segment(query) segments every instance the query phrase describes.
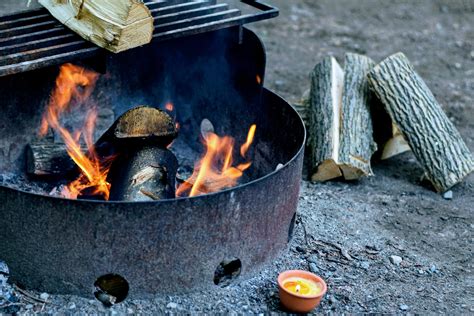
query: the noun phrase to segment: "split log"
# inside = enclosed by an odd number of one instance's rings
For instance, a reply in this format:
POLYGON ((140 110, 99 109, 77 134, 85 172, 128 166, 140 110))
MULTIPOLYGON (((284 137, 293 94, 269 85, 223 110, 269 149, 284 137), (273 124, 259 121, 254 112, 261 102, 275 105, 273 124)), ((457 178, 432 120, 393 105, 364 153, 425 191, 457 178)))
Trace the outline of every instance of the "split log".
POLYGON ((128 154, 121 154, 113 163, 108 176, 108 182, 112 184, 110 194, 110 200, 127 201, 148 201, 166 199, 175 197, 175 193, 176 175, 178 167, 178 161, 172 152, 166 149, 155 147, 146 147, 130 151, 128 154))
POLYGON ((366 78, 366 74, 375 64, 367 57, 355 54, 346 54, 344 72, 333 57, 326 58, 316 66, 312 74, 308 124, 310 157, 310 162, 313 168, 311 180, 316 181, 325 181, 342 176, 347 180, 353 180, 365 176, 372 175, 370 160, 372 155, 376 149, 376 145, 373 139, 373 131, 369 106, 371 95, 366 78))
POLYGON ((115 53, 123 51, 147 44, 151 41, 154 29, 154 21, 150 11, 142 1, 133 0, 38 0, 56 19, 85 39, 92 42, 97 45, 115 53))
POLYGON ((386 111, 383 105, 375 95, 370 104, 374 135, 374 139, 377 145, 378 150, 376 154, 376 159, 385 160, 405 152, 410 151, 410 147, 403 137, 397 126, 393 122, 390 116, 386 111))
MULTIPOLYGON (((34 176, 48 178, 66 177, 77 172, 77 166, 67 152, 66 145, 64 144, 50 143, 38 142, 29 144, 26 148, 26 156, 27 174, 34 176)), ((84 147, 82 149, 84 152, 88 150, 84 147)))
POLYGON ((461 181, 474 170, 474 159, 459 133, 450 121, 423 80, 415 71, 408 59, 401 52, 391 56, 375 67, 368 75, 369 81, 371 86, 402 133, 416 157, 424 168, 427 177, 438 192, 444 192, 461 181))

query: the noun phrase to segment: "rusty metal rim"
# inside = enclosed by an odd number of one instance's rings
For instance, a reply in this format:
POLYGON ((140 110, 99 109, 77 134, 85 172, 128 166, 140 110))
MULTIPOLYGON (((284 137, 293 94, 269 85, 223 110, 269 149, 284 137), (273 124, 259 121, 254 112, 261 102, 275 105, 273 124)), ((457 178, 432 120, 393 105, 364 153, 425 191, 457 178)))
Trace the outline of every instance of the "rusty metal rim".
POLYGON ((231 191, 239 190, 248 186, 256 184, 265 180, 277 174, 289 166, 292 162, 296 160, 305 147, 307 134, 303 119, 301 117, 294 107, 290 105, 287 101, 278 94, 266 88, 262 89, 267 93, 272 94, 283 101, 290 106, 291 109, 297 117, 299 122, 303 128, 303 138, 302 143, 298 150, 289 161, 284 164, 282 168, 275 170, 264 176, 238 186, 202 195, 191 197, 180 197, 169 199, 165 199, 157 201, 138 201, 134 202, 126 201, 106 201, 108 202, 92 200, 77 200, 60 197, 25 191, 26 190, 17 189, 4 185, 0 185, 2 187, 29 195, 45 197, 60 200, 66 200, 73 203, 102 204, 112 205, 133 204, 155 204, 162 203, 160 204, 170 203, 181 200, 195 199, 199 199, 205 196, 211 196, 231 191))

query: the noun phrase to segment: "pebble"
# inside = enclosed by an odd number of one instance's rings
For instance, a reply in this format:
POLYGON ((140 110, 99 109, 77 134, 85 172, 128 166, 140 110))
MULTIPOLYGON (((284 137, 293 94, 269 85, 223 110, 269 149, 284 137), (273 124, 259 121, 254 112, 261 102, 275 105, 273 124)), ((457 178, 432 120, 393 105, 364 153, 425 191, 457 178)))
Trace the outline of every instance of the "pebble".
POLYGON ((393 255, 389 257, 390 262, 395 265, 399 266, 400 264, 403 260, 400 256, 393 255))
POLYGON ((333 295, 329 295, 328 300, 331 305, 335 305, 337 304, 337 300, 333 295))
POLYGON ((68 309, 72 309, 71 310, 76 308, 76 304, 75 303, 71 303, 68 307, 68 309))
POLYGON ((407 311, 409 308, 409 306, 405 304, 400 304, 399 307, 399 309, 403 311, 407 311))
POLYGON ((429 271, 432 273, 437 273, 437 269, 436 265, 433 265, 431 266, 429 271))
POLYGON ((361 263, 360 262, 360 267, 365 270, 368 270, 370 266, 370 263, 366 261, 365 261, 361 263))
POLYGON ((134 314, 134 312, 132 308, 127 308, 127 314, 134 314))
POLYGON ((470 52, 470 56, 473 60, 474 59, 474 50, 470 52))
POLYGON ((316 255, 313 255, 309 256, 307 260, 308 260, 309 263, 315 263, 315 265, 318 261, 318 259, 316 255))
POLYGON ((453 192, 450 190, 444 193, 443 194, 443 198, 447 200, 452 200, 453 198, 453 192))
POLYGON ((49 294, 47 293, 41 293, 40 296, 41 299, 46 301, 49 297, 49 294))
POLYGON ((315 263, 310 263, 309 266, 310 271, 317 274, 317 272, 318 274, 320 270, 319 269, 315 263))
POLYGON ((301 253, 304 254, 306 253, 306 251, 303 247, 299 246, 296 246, 296 250, 301 253))
POLYGON ((171 302, 169 303, 168 303, 166 307, 169 309, 176 309, 178 305, 176 304, 178 303, 171 302))
POLYGON ((25 307, 25 309, 30 310, 31 308, 32 310, 34 306, 31 304, 27 304, 25 307))

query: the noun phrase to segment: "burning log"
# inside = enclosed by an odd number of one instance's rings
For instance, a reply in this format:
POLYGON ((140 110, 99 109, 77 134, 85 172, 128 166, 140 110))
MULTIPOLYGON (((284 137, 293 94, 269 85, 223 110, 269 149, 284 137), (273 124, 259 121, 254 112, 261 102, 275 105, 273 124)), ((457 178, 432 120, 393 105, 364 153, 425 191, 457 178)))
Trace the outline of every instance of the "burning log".
POLYGON ((62 23, 85 39, 90 41, 101 47, 105 48, 115 53, 143 45, 147 44, 151 41, 154 29, 153 18, 149 10, 142 1, 132 0, 116 0, 112 1, 104 0, 39 0, 40 3, 50 11, 50 13, 62 23))
POLYGON ((423 80, 415 71, 407 58, 401 52, 389 57, 371 71, 368 76, 370 84, 377 95, 409 144, 413 152, 424 168, 427 177, 438 192, 444 192, 459 182, 474 170, 474 159, 459 133, 450 121, 423 80))
POLYGON ((139 106, 128 111, 118 118, 114 123, 95 144, 96 151, 102 156, 107 156, 122 151, 125 145, 132 144, 136 145, 139 143, 145 145, 152 145, 165 148, 172 142, 177 135, 177 131, 175 123, 172 117, 164 111, 155 108, 144 106, 139 106))
POLYGON ((112 144, 113 150, 117 156, 113 163, 108 176, 107 181, 112 184, 110 194, 110 200, 141 201, 157 200, 175 197, 175 185, 178 162, 173 153, 165 148, 173 141, 177 134, 175 122, 168 113, 155 108, 141 106, 124 113, 98 142, 99 149, 104 144, 112 144))
MULTIPOLYGON (((29 144, 26 148, 26 157, 27 173, 32 176, 48 178, 63 177, 77 173, 77 166, 67 152, 66 146, 65 144, 38 142, 29 144)), ((82 151, 87 151, 87 149, 83 147, 82 151)))
POLYGON ((312 74, 312 78, 308 118, 310 161, 314 168, 311 177, 313 181, 325 181, 342 176, 347 180, 353 180, 365 176, 372 175, 370 160, 372 155, 377 148, 373 138, 373 131, 369 105, 371 97, 366 75, 374 65, 373 61, 367 57, 355 54, 346 54, 344 72, 333 57, 326 58, 316 66, 312 74))
POLYGON ((157 147, 144 147, 131 150, 129 154, 120 155, 113 164, 109 173, 108 182, 112 183, 110 194, 110 200, 137 201, 142 201, 157 200, 175 197, 175 182, 178 165, 178 161, 171 151, 157 147))

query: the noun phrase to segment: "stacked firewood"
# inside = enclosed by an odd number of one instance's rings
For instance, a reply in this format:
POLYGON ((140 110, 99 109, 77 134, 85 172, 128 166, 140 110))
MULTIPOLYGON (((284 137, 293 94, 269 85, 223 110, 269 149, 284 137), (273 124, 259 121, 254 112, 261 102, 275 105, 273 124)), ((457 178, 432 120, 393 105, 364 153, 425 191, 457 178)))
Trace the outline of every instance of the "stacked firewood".
POLYGON ((306 122, 309 136, 307 144, 310 166, 311 181, 325 181, 341 177, 347 180, 353 180, 372 175, 371 160, 375 158, 386 159, 411 149, 413 153, 424 169, 426 178, 431 182, 436 191, 445 192, 461 181, 474 170, 474 159, 460 134, 448 118, 423 80, 416 72, 406 56, 401 53, 390 56, 377 65, 368 57, 356 54, 346 53, 343 69, 333 57, 326 58, 314 68, 311 77, 311 88, 308 95, 297 107, 306 122))

